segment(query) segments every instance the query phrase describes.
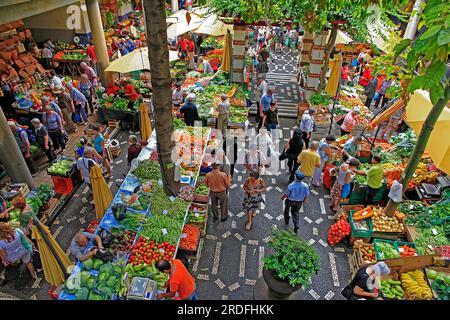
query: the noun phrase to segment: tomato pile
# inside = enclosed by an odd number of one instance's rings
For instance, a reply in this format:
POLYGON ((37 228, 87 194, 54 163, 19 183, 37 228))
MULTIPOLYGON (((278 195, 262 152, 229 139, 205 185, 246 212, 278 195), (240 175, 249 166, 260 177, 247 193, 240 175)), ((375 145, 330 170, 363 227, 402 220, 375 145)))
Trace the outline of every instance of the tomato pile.
POLYGON ((417 251, 413 248, 405 244, 406 245, 402 245, 404 246, 399 247, 400 254, 402 257, 413 256, 417 255, 417 251), (401 249, 403 250, 400 250, 401 249))
POLYGON ((138 240, 133 247, 133 250, 131 254, 128 262, 133 264, 135 266, 140 264, 144 264, 151 265, 161 259, 164 259, 169 261, 173 260, 176 248, 176 246, 167 242, 159 244, 148 240, 140 236, 138 240))
POLYGON ((328 237, 328 243, 332 245, 334 245, 338 243, 347 236, 351 234, 351 228, 349 223, 343 220, 341 220, 331 226, 329 230, 328 237))

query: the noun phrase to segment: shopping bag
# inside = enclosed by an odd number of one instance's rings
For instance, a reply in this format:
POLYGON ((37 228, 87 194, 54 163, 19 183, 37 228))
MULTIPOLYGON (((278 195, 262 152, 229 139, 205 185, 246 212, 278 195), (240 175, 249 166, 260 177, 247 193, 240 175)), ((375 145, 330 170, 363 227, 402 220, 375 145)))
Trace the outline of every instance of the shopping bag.
POLYGON ((73 114, 72 112, 72 120, 74 123, 78 123, 81 122, 81 118, 79 113, 78 112, 74 112, 73 114))
POLYGON ((288 154, 287 156, 286 151, 284 148, 283 150, 279 157, 279 160, 282 161, 288 158, 288 154))

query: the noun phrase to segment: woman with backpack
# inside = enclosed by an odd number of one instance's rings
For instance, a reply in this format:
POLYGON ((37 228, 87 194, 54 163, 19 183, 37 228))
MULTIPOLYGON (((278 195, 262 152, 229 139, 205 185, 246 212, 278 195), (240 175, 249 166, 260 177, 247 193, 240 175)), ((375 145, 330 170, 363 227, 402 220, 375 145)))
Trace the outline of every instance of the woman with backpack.
POLYGON ((297 170, 299 166, 297 159, 302 150, 304 145, 303 140, 303 134, 299 127, 294 130, 294 131, 292 136, 286 144, 284 153, 287 157, 288 161, 288 166, 290 173, 289 183, 294 182, 294 175, 297 170))
POLYGON ((45 113, 43 115, 43 124, 48 128, 48 132, 51 139, 54 145, 55 149, 55 154, 58 149, 58 153, 63 153, 65 149, 64 129, 63 126, 62 121, 59 115, 54 111, 52 109, 48 104, 44 108, 45 113))

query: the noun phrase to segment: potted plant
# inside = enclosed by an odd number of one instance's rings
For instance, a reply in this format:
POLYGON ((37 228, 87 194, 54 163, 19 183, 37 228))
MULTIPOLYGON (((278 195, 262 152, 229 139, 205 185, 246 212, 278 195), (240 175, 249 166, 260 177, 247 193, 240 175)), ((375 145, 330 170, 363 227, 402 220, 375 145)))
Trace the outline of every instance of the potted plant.
POLYGON ((317 274, 320 269, 319 262, 319 257, 313 248, 305 241, 299 238, 291 231, 272 229, 272 238, 269 245, 275 252, 264 259, 264 264, 263 277, 268 287, 268 297, 274 299, 288 299, 291 294, 303 287, 308 287, 312 274, 317 274))

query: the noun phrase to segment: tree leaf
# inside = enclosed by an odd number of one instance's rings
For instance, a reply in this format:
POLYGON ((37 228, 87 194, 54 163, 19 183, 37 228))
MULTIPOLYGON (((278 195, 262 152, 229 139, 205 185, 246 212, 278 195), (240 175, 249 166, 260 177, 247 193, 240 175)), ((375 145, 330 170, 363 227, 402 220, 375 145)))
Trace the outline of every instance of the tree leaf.
POLYGON ((430 98, 433 105, 434 105, 440 100, 438 99, 444 98, 444 89, 442 85, 438 85, 436 86, 432 86, 434 87, 430 89, 430 98))
POLYGON ((394 60, 407 48, 410 46, 411 42, 411 40, 409 39, 404 39, 401 41, 395 46, 394 51, 394 60))
POLYGON ((424 33, 420 36, 421 41, 422 40, 427 39, 433 36, 438 33, 441 29, 441 25, 435 25, 430 28, 424 33))
POLYGON ((412 80, 408 86, 408 92, 411 93, 418 89, 420 89, 423 87, 424 83, 424 77, 422 76, 418 76, 412 80))
POLYGON ((450 15, 446 18, 445 23, 445 28, 450 28, 450 15))
POLYGON ((441 46, 448 44, 450 41, 450 27, 449 27, 445 29, 440 31, 438 36, 437 41, 438 45, 441 46))

